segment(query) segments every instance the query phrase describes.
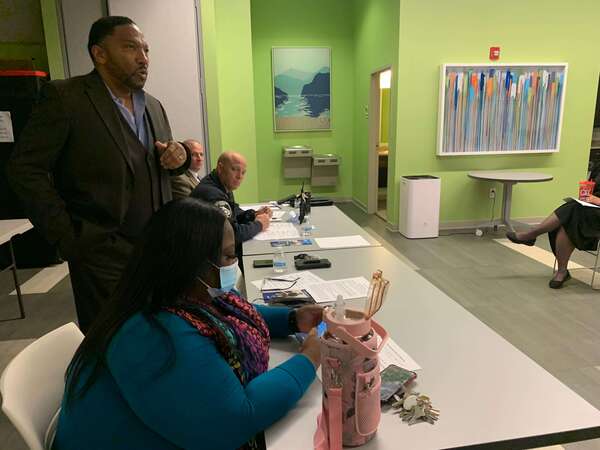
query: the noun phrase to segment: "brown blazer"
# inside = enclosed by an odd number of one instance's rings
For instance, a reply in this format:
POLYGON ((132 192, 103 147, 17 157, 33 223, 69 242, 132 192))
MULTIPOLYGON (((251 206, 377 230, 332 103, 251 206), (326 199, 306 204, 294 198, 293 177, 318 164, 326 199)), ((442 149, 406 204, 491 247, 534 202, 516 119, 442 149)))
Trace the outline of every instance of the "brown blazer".
POLYGON ((171 182, 172 194, 173 199, 177 199, 187 197, 191 194, 192 190, 200 183, 196 176, 192 171, 188 169, 182 174, 171 178, 171 182))
MULTIPOLYGON (((44 86, 40 100, 20 137, 7 166, 8 179, 34 225, 51 244, 57 243, 62 255, 68 259, 93 244, 106 239, 108 235, 119 229, 129 206, 130 194, 135 178, 118 110, 99 74, 93 71, 87 75, 51 82, 44 86)), ((165 111, 158 100, 146 93, 146 110, 150 125, 151 136, 162 142, 173 139, 165 111)), ((161 195, 164 202, 171 200, 170 173, 160 168, 161 195)), ((176 172, 180 173, 189 166, 190 156, 188 151, 188 161, 176 172)))

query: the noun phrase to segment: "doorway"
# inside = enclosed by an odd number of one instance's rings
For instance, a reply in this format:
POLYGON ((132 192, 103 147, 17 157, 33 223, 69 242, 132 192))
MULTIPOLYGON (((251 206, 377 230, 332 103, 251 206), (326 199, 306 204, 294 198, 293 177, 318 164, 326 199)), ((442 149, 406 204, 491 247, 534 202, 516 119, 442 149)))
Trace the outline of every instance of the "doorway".
POLYGON ((369 183, 368 212, 376 214, 388 222, 387 207, 388 166, 389 152, 389 139, 391 84, 391 67, 385 67, 371 74, 370 96, 369 115, 369 183))
POLYGON ((600 79, 599 81, 597 95, 593 128, 592 140, 590 149, 590 153, 588 169, 588 176, 600 166, 600 79))

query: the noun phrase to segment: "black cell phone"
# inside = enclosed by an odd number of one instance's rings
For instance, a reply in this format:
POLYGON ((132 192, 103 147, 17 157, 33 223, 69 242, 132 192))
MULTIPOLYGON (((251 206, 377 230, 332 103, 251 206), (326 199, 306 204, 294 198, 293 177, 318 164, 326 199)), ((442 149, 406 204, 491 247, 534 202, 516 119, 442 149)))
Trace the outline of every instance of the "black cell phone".
POLYGON ((307 270, 321 268, 331 268, 331 263, 328 259, 324 258, 318 258, 316 259, 295 259, 294 263, 297 270, 307 270))
POLYGON ((272 267, 273 265, 273 260, 271 259, 262 259, 258 260, 254 260, 253 263, 253 267, 256 268, 261 268, 272 267))
POLYGON ((407 370, 393 364, 391 364, 381 372, 381 386, 380 391, 381 401, 384 402, 388 401, 393 395, 416 378, 417 374, 413 371, 407 370))

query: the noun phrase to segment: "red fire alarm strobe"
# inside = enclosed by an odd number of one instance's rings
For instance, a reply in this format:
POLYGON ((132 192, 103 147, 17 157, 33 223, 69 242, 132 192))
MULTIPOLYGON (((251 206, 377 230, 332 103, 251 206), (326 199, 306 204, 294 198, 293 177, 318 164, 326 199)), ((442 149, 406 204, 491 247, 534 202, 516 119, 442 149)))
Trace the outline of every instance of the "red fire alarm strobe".
POLYGON ((489 54, 489 59, 493 61, 498 60, 500 57, 500 47, 490 47, 489 54))

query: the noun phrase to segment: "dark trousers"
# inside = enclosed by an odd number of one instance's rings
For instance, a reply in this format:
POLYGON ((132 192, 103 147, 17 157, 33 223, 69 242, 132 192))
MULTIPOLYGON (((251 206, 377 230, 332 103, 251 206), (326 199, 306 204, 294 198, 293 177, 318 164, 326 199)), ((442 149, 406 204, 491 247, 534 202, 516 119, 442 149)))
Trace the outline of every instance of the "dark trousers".
POLYGON ((92 323, 115 290, 130 256, 133 247, 131 243, 119 235, 111 235, 107 242, 94 246, 83 253, 74 261, 69 261, 70 278, 73 291, 79 327, 85 335, 92 323))

